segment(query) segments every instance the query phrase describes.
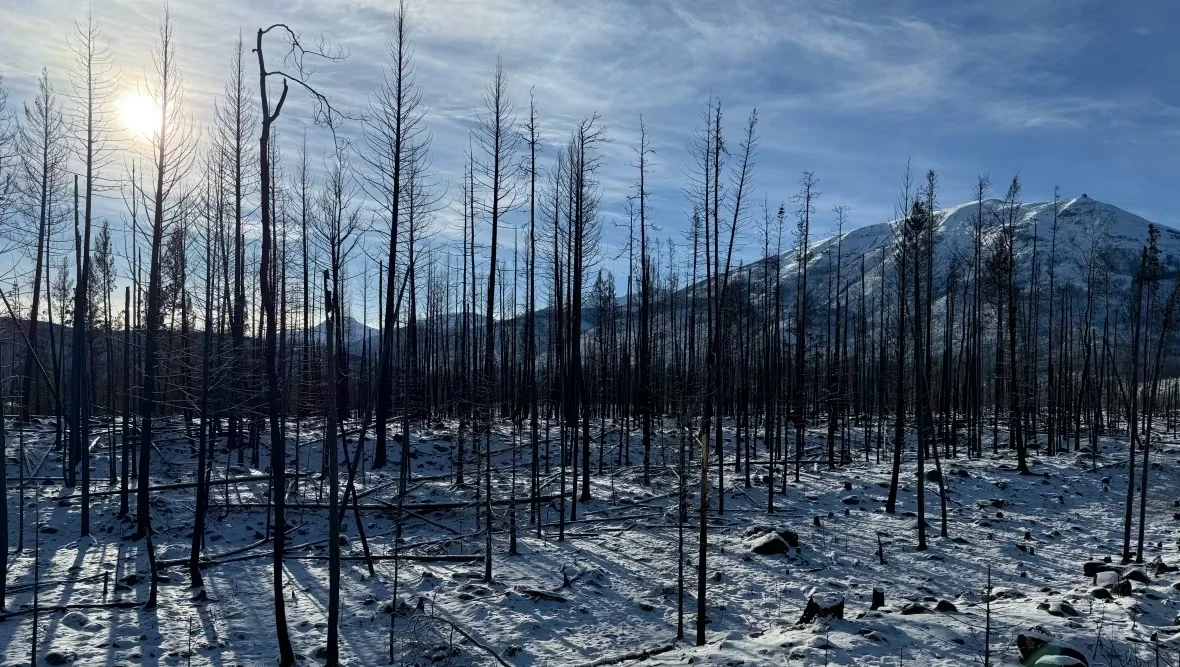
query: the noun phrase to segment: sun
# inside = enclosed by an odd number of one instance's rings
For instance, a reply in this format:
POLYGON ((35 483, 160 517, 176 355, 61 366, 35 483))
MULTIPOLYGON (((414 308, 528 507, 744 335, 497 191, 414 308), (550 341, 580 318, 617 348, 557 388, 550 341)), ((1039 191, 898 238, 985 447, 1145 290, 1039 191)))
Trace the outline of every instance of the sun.
POLYGON ((159 109, 153 100, 147 95, 136 92, 128 92, 122 94, 116 102, 119 114, 125 129, 140 138, 151 138, 157 131, 161 122, 159 109))

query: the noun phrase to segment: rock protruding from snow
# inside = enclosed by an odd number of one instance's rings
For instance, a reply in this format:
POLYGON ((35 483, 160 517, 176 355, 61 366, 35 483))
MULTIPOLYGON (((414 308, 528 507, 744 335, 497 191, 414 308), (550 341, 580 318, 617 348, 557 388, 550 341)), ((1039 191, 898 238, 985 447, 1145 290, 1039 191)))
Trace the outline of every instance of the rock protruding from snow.
POLYGON ((799 537, 797 533, 788 529, 773 530, 764 526, 756 526, 747 531, 747 543, 752 552, 759 555, 775 555, 788 553, 790 548, 797 548, 799 544, 799 537))
POLYGON ((845 601, 842 595, 830 593, 828 594, 814 594, 809 597, 803 613, 798 622, 800 624, 808 624, 819 618, 844 619, 844 607, 845 601))
POLYGON ((1101 572, 1111 572, 1118 571, 1118 567, 1104 561, 1093 560, 1083 563, 1083 575, 1091 579, 1101 572))
POLYGON ((1136 568, 1130 568, 1124 571, 1122 575, 1123 579, 1141 583, 1148 584, 1151 582, 1151 578, 1142 569, 1136 568))
POLYGON ((1024 665, 1032 666, 1037 665, 1081 665, 1085 667, 1089 667, 1089 663, 1085 655, 1076 647, 1066 642, 1042 633, 1034 631, 1027 631, 1018 635, 1016 643, 1024 665), (1063 663, 1058 658, 1068 658, 1063 663))
POLYGON ((55 666, 66 665, 74 662, 77 658, 75 653, 67 651, 52 651, 45 655, 45 663, 48 665, 55 666))
MULTIPOLYGON (((1076 617, 1080 615, 1078 611, 1069 603, 1065 601, 1056 601, 1052 602, 1045 602, 1038 605, 1038 609, 1045 611, 1052 616, 1063 617, 1076 617)), ((1106 589, 1099 589, 1104 591, 1106 589)))
POLYGON ((901 610, 901 615, 911 615, 926 614, 930 613, 930 609, 919 603, 915 602, 911 602, 904 605, 901 610))

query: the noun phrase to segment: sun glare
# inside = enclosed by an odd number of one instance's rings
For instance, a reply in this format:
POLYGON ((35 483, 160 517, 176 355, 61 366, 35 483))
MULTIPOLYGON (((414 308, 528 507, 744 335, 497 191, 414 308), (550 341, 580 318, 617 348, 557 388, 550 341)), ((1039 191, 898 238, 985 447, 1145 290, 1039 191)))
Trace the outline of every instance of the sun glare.
POLYGON ((139 138, 149 138, 155 133, 161 122, 158 108, 150 97, 141 93, 133 92, 123 93, 118 99, 117 105, 124 128, 139 138))

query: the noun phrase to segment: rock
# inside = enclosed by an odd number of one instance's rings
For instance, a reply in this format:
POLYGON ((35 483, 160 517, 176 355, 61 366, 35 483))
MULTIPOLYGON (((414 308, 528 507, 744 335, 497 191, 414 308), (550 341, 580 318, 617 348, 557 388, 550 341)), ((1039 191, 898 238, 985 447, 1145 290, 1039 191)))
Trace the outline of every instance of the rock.
POLYGON ((1127 580, 1139 582, 1140 583, 1149 584, 1151 581, 1150 577, 1141 569, 1137 568, 1131 568, 1123 572, 1122 577, 1127 580))
POLYGON ((807 643, 807 647, 823 650, 835 648, 833 646, 824 635, 816 635, 809 639, 807 643))
POLYGON ((1083 564, 1083 570, 1084 576, 1091 578, 1095 577, 1099 572, 1114 571, 1118 569, 1102 561, 1088 561, 1083 564))
POLYGON ((941 481, 941 475, 937 469, 931 469, 926 472, 925 476, 928 481, 937 483, 937 482, 941 481))
POLYGON ((850 495, 843 498, 842 502, 847 505, 856 505, 860 503, 858 496, 854 495, 850 495))
POLYGON ((951 602, 947 600, 939 600, 935 607, 935 611, 947 613, 956 612, 958 611, 956 606, 951 602))
POLYGON ((1160 575, 1180 571, 1180 567, 1168 564, 1163 561, 1161 557, 1157 557, 1152 563, 1148 565, 1148 569, 1152 571, 1157 577, 1160 575))
POLYGON ((1090 589, 1089 594, 1094 598, 1099 600, 1108 601, 1113 599, 1113 597, 1109 590, 1101 586, 1097 586, 1090 589))
POLYGON ((1088 660, 1080 650, 1068 643, 1037 631, 1027 631, 1019 634, 1016 641, 1017 647, 1021 655, 1023 665, 1081 665, 1085 667, 1089 667, 1088 660), (1064 662, 1056 661, 1043 662, 1048 657, 1064 657, 1073 660, 1064 662))
POLYGON ((45 655, 44 661, 47 665, 56 666, 65 665, 73 662, 77 659, 75 653, 71 652, 52 651, 45 655))
POLYGON ((743 533, 743 538, 747 538, 772 532, 770 528, 764 525, 756 524, 748 527, 743 533))
POLYGON ((930 613, 930 610, 926 607, 918 603, 908 603, 903 606, 900 613, 903 615, 913 615, 930 613))
POLYGON ((1099 572, 1096 576, 1096 584, 1109 589, 1118 584, 1120 579, 1118 571, 1108 571, 1099 572))
POLYGON ((756 554, 761 555, 771 555, 784 554, 788 553, 790 547, 786 541, 781 538, 778 534, 772 533, 758 538, 753 544, 751 551, 756 554))
POLYGON ((1112 593, 1117 596, 1126 597, 1131 595, 1133 591, 1132 581, 1128 580, 1123 580, 1110 589, 1112 593))
POLYGON ((1060 617, 1076 617, 1080 615, 1078 611, 1070 604, 1064 601, 1049 603, 1047 611, 1050 615, 1060 617))
POLYGON ((65 626, 75 630, 79 630, 89 625, 91 621, 86 615, 77 611, 73 611, 66 614, 61 621, 65 626))
POLYGON ((990 595, 986 595, 982 596, 984 601, 1002 599, 1021 599, 1027 596, 1018 590, 1007 588, 1002 588, 996 587, 990 595))
POLYGON ((844 619, 844 607, 845 601, 843 596, 838 594, 818 594, 809 597, 803 613, 798 622, 800 624, 807 624, 819 618, 844 619))
POLYGON ((776 532, 782 540, 783 539, 789 546, 797 548, 800 545, 798 533, 788 529, 782 529, 776 532))

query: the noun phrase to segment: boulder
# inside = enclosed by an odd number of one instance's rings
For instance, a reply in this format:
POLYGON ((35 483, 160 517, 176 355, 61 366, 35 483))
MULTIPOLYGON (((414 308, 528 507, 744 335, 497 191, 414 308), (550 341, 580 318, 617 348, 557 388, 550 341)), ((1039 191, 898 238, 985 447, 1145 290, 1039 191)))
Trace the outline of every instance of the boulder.
POLYGON ((908 603, 903 606, 900 612, 903 615, 913 615, 930 613, 929 609, 921 604, 917 603, 908 603))
POLYGON ((1127 580, 1133 581, 1145 584, 1149 584, 1151 582, 1151 578, 1141 569, 1136 567, 1137 568, 1129 568, 1122 573, 1122 577, 1127 580))
POLYGON ((1097 586, 1090 589, 1089 594, 1095 599, 1106 601, 1112 600, 1113 597, 1110 591, 1105 588, 1100 586, 1097 586))
POLYGON ((77 658, 75 653, 66 651, 52 651, 45 655, 45 663, 48 665, 55 666, 66 665, 75 661, 77 658))
POLYGON ((1048 603, 1046 610, 1050 615, 1060 617, 1076 617, 1080 615, 1078 611, 1070 603, 1063 601, 1048 603))
POLYGON ((1024 665, 1030 666, 1039 665, 1081 665, 1085 667, 1089 667, 1089 663, 1084 653, 1073 645, 1040 632, 1030 630, 1019 634, 1016 643, 1024 665), (1045 658, 1053 658, 1054 656, 1068 658, 1073 661, 1057 662, 1052 661, 1044 662, 1045 658))
POLYGON ((1119 573, 1116 571, 1104 571, 1097 574, 1095 582, 1096 584, 1105 588, 1110 589, 1119 583, 1120 579, 1119 573))
POLYGON ((934 609, 939 612, 950 613, 958 611, 956 606, 948 600, 939 600, 934 609))
POLYGON ((1157 577, 1164 574, 1180 571, 1180 567, 1168 564, 1163 561, 1161 557, 1157 557, 1153 562, 1148 565, 1148 569, 1152 571, 1157 577))
POLYGON ((837 619, 844 619, 844 596, 837 594, 815 594, 809 597, 803 613, 797 623, 802 624, 808 624, 819 618, 837 619))
POLYGON ((847 505, 858 505, 860 502, 858 495, 848 495, 850 496, 845 496, 842 500, 843 503, 847 505))
POLYGON ((770 556, 768 555, 787 554, 790 548, 787 542, 781 538, 778 534, 771 533, 759 537, 752 541, 751 551, 756 554, 770 556))
POLYGON ((1091 578, 1095 577, 1099 572, 1113 571, 1117 571, 1117 568, 1103 561, 1091 560, 1083 563, 1083 570, 1084 576, 1091 578))
POLYGON ((79 630, 89 625, 91 621, 85 614, 77 611, 71 611, 62 618, 62 624, 69 628, 76 630, 79 630))

